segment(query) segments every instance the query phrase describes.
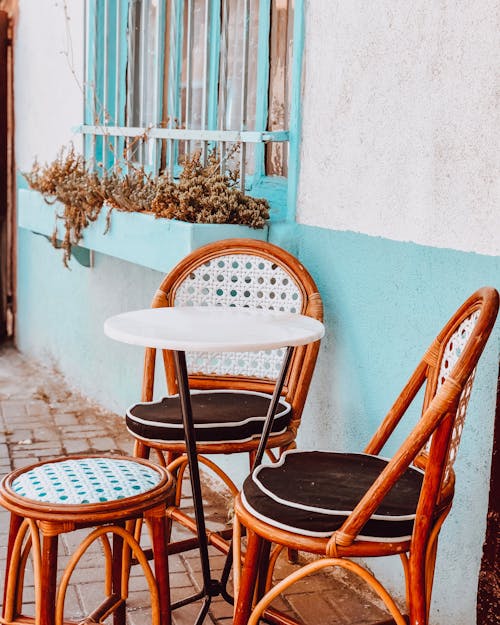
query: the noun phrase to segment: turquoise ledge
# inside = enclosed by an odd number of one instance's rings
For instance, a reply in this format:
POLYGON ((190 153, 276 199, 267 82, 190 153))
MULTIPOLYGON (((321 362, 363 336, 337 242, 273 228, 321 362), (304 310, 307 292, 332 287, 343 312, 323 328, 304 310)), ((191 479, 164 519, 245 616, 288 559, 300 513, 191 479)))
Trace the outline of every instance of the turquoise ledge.
MULTIPOLYGON (((98 252, 166 273, 178 262, 190 252, 205 244, 219 240, 233 238, 250 238, 258 240, 268 240, 269 228, 255 229, 241 225, 211 224, 196 224, 161 218, 156 218, 150 214, 113 211, 110 230, 105 234, 107 209, 103 209, 97 220, 89 225, 84 232, 80 247, 98 252)), ((63 210, 60 204, 48 205, 37 191, 18 189, 18 227, 47 236, 52 236, 55 224, 54 212, 59 208, 63 210)), ((58 221, 58 238, 63 239, 62 223, 58 221)))

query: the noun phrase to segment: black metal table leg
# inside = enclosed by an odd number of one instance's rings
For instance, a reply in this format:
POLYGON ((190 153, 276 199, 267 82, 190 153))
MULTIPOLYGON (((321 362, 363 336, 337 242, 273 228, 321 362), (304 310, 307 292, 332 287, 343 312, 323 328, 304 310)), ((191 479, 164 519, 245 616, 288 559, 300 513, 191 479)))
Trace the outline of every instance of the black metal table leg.
POLYGON ((263 455, 265 451, 272 427, 274 418, 278 405, 288 369, 290 364, 293 351, 293 347, 287 347, 282 365, 275 386, 270 404, 268 410, 258 448, 252 468, 252 472, 262 461, 263 455))
MULTIPOLYGON (((218 580, 212 580, 211 575, 202 498, 200 475, 196 449, 196 442, 186 362, 184 351, 174 351, 174 358, 176 368, 185 438, 193 500, 198 536, 203 585, 201 592, 190 598, 189 602, 204 597, 205 600, 195 623, 201 623, 205 617, 210 604, 211 597, 220 594, 218 580)), ((186 603, 179 602, 178 607, 186 603)))
MULTIPOLYGON (((197 600, 205 598, 194 625, 200 625, 206 616, 213 596, 221 595, 227 602, 232 602, 232 598, 226 589, 231 567, 232 551, 232 545, 229 549, 221 580, 212 579, 211 574, 202 497, 200 474, 196 448, 196 438, 193 419, 188 375, 184 351, 173 351, 174 355, 179 391, 183 424, 185 434, 186 452, 188 460, 198 538, 198 545, 201 563, 203 586, 201 592, 172 604, 172 610, 197 600)), ((272 425, 293 353, 293 348, 288 346, 269 406, 261 438, 252 470, 261 463, 271 431, 272 425)))

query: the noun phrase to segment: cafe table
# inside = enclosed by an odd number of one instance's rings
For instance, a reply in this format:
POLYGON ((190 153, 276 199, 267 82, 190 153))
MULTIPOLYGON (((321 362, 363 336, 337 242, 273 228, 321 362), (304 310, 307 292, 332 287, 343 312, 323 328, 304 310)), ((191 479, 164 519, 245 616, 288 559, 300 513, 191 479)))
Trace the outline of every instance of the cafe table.
POLYGON ((212 579, 209 558, 195 436, 185 352, 245 352, 285 348, 282 366, 276 382, 256 456, 254 467, 261 462, 293 352, 293 348, 319 340, 324 335, 324 325, 319 321, 304 315, 277 311, 238 307, 180 306, 176 307, 154 308, 127 312, 108 318, 104 324, 104 331, 107 336, 118 341, 139 346, 171 350, 174 356, 192 491, 199 546, 203 584, 202 590, 198 594, 171 607, 177 607, 195 599, 205 599, 195 623, 201 623, 207 613, 212 596, 225 595, 225 584, 218 580, 212 579))

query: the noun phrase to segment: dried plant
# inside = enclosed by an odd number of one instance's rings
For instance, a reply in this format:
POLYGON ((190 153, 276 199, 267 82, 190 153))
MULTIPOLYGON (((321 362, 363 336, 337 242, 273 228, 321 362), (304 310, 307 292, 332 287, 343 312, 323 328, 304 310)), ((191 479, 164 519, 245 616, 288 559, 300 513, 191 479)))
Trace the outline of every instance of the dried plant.
POLYGON ((235 224, 244 224, 256 228, 262 228, 269 217, 269 208, 266 200, 253 198, 244 194, 237 187, 239 171, 221 171, 220 159, 216 151, 212 151, 208 157, 206 166, 201 162, 201 153, 198 152, 186 160, 178 182, 174 182, 167 175, 159 176, 156 195, 152 204, 152 209, 156 216, 198 223, 235 224))
MULTIPOLYGON (((24 174, 31 188, 40 192, 48 203, 60 202, 64 205, 63 214, 56 214, 56 226, 52 239, 54 246, 63 247, 63 261, 66 267, 71 256, 71 246, 80 243, 84 228, 97 218, 104 204, 110 208, 107 217, 107 231, 112 210, 150 212, 157 216, 196 223, 242 224, 261 229, 269 217, 269 207, 266 200, 249 197, 237 188, 239 170, 229 171, 222 167, 219 155, 215 150, 209 154, 205 165, 199 152, 186 159, 178 181, 172 179, 166 171, 156 177, 146 172, 143 167, 136 167, 129 163, 129 172, 123 173, 117 168, 99 174, 89 169, 83 157, 75 152, 73 146, 61 149, 54 162, 41 166, 36 160, 30 172, 24 174), (64 225, 64 237, 60 245, 57 239, 57 220, 62 220, 64 225)), ((232 153, 226 157, 226 163, 232 153)))
POLYGON ((31 188, 40 192, 44 197, 47 203, 61 202, 64 208, 62 214, 56 213, 56 224, 52 238, 53 246, 63 248, 63 261, 66 267, 71 255, 71 246, 77 244, 81 239, 83 230, 91 222, 96 220, 104 203, 104 198, 100 177, 95 173, 87 170, 83 157, 75 152, 74 147, 70 146, 61 150, 56 158, 50 165, 41 166, 36 160, 31 171, 24 174, 31 188), (57 220, 64 221, 65 232, 61 245, 57 244, 57 220))

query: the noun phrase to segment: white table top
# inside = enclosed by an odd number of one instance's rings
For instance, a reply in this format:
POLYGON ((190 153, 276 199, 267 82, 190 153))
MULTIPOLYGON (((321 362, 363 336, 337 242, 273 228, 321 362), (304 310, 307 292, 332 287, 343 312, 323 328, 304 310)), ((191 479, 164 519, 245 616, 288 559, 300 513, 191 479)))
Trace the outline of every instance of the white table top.
POLYGON ((113 339, 130 344, 182 351, 214 352, 227 351, 254 351, 291 346, 304 345, 319 339, 324 335, 324 325, 319 321, 304 315, 257 309, 196 306, 198 307, 174 307, 147 309, 128 312, 108 318, 104 324, 104 333, 113 339))

